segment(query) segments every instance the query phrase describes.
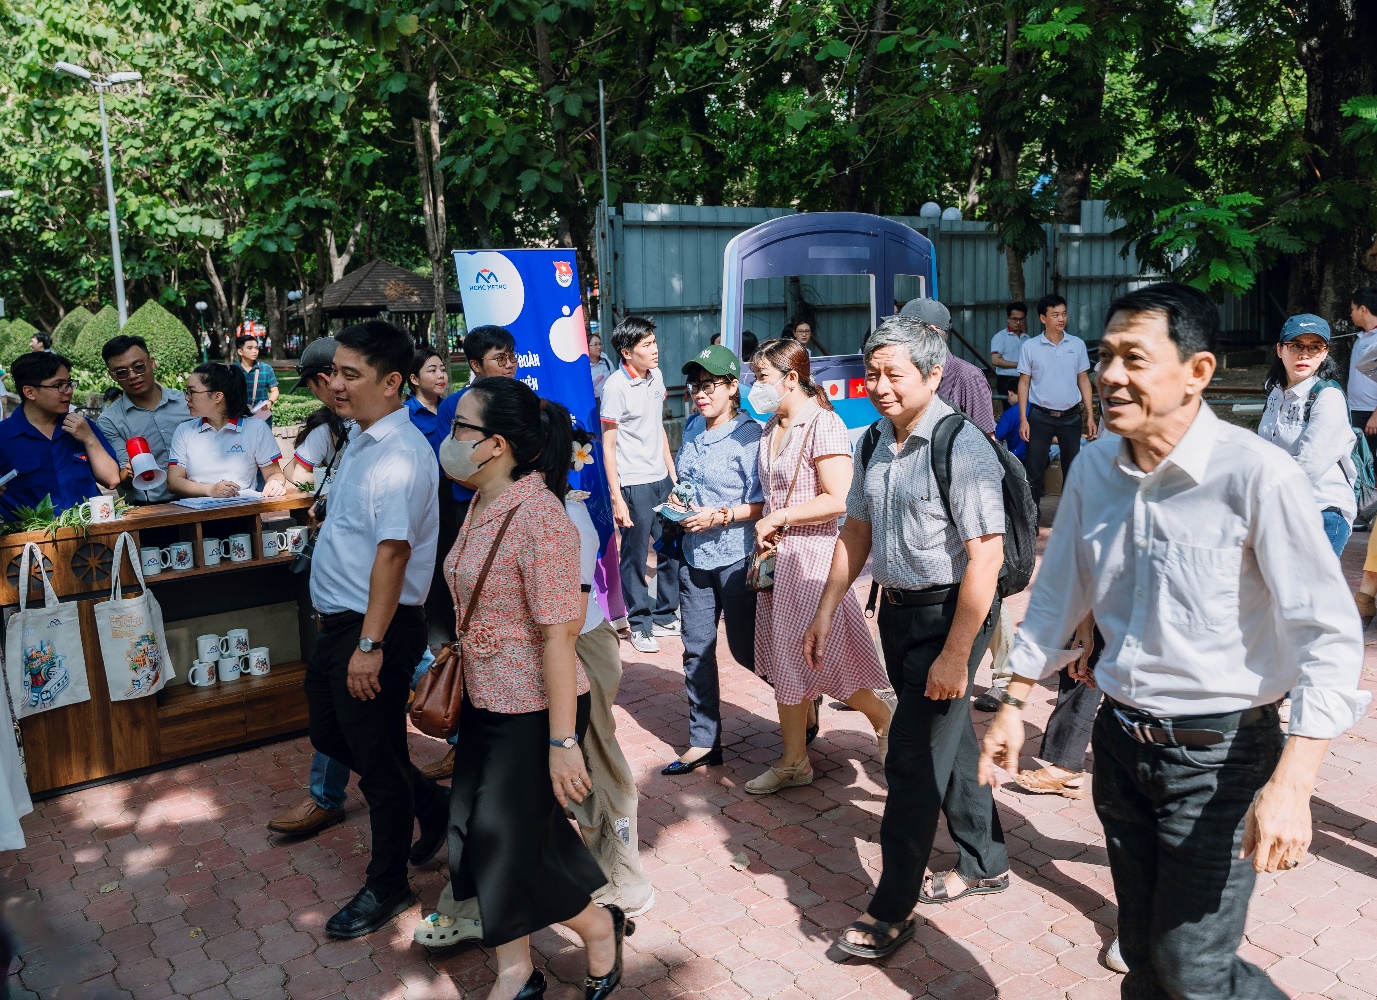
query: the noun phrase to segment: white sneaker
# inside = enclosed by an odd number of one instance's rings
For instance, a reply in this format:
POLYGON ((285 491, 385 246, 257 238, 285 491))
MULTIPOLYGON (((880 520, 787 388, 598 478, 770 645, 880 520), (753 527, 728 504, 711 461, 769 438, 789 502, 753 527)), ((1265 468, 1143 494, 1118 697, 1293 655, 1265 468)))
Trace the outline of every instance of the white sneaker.
POLYGON ((676 619, 665 625, 653 624, 652 635, 658 637, 681 637, 682 634, 680 622, 676 619))
POLYGON ((1105 964, 1111 969, 1119 973, 1124 974, 1128 973, 1129 969, 1124 960, 1121 953, 1119 938, 1116 936, 1106 952, 1104 958, 1105 964))
POLYGON ((637 651, 647 653, 654 653, 659 652, 660 648, 659 644, 651 634, 636 632, 632 632, 631 637, 631 643, 637 651))

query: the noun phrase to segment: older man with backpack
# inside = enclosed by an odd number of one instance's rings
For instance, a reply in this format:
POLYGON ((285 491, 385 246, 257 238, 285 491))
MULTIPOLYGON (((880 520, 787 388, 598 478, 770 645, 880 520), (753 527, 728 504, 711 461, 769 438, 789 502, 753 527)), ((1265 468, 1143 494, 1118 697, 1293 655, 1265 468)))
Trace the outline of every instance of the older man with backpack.
POLYGON ((1021 465, 936 395, 948 349, 940 330, 911 316, 888 317, 865 347, 867 392, 882 416, 860 442, 842 530, 821 604, 803 642, 807 661, 820 662, 836 608, 873 553, 873 579, 883 593, 878 624, 887 671, 898 698, 885 765, 889 789, 881 829, 883 873, 866 915, 846 929, 838 945, 849 954, 877 960, 913 936, 915 902, 942 904, 973 894, 1000 892, 1009 886, 1008 858, 992 794, 977 781, 979 750, 968 706, 969 688, 998 616, 1001 598, 1026 586, 1032 570, 1037 514, 1021 465), (955 870, 924 875, 941 814, 960 850, 955 870))

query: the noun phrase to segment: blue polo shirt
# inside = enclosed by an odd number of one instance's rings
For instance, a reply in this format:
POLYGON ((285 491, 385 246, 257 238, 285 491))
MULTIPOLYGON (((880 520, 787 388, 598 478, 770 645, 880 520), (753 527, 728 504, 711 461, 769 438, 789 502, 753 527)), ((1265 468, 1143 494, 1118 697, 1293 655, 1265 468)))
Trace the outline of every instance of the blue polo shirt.
MULTIPOLYGON (((463 387, 441 401, 434 419, 437 428, 434 436, 427 434, 438 460, 439 448, 454 422, 459 400, 469 387, 463 387)), ((475 495, 475 491, 450 480, 455 500, 459 502, 467 502, 475 495)), ((445 476, 443 468, 440 475, 445 476)))
POLYGON ((410 396, 405 400, 405 405, 409 412, 411 421, 422 433, 438 456, 438 450, 448 429, 448 425, 442 424, 438 412, 444 405, 444 398, 437 406, 437 413, 431 413, 416 396, 410 396))
MULTIPOLYGON (((0 519, 13 520, 16 507, 36 507, 49 495, 57 512, 62 512, 98 494, 100 489, 90 465, 85 446, 58 426, 51 440, 29 423, 24 406, 20 404, 9 417, 0 422, 0 476, 15 469, 20 474, 7 484, 0 502, 0 519)), ((96 438, 113 459, 116 453, 98 426, 92 424, 96 438)))

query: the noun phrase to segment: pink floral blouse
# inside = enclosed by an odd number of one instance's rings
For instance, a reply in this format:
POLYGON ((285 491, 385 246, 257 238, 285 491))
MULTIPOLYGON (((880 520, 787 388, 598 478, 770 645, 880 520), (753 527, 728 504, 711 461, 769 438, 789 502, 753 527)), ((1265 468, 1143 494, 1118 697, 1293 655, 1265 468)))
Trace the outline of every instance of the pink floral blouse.
MULTIPOLYGON (((501 714, 518 714, 548 709, 543 670, 543 635, 539 626, 557 624, 581 618, 580 536, 577 529, 539 475, 533 472, 518 480, 491 504, 475 522, 471 510, 443 567, 456 607, 456 624, 461 622, 475 584, 505 516, 514 507, 520 507, 503 537, 463 641, 465 689, 473 706, 501 714)), ((590 689, 583 667, 575 660, 579 695, 590 689)))

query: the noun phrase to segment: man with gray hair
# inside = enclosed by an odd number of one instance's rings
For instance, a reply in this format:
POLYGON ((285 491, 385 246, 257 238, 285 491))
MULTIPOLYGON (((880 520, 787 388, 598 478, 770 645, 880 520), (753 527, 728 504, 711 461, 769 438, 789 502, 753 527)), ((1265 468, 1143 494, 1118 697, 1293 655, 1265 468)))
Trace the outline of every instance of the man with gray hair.
POLYGON ((804 639, 804 657, 812 666, 820 665, 836 608, 873 553, 873 578, 883 590, 878 626, 887 671, 898 697, 884 766, 889 788, 881 829, 883 873, 865 917, 848 927, 838 945, 847 953, 874 960, 890 953, 914 934, 914 903, 944 903, 970 894, 999 892, 1009 885, 1008 860, 992 794, 976 781, 979 750, 967 702, 971 681, 988 645, 999 610, 997 583, 1003 565, 1005 521, 1002 465, 985 436, 937 396, 948 351, 940 330, 910 316, 887 317, 866 346, 866 390, 881 416, 874 452, 857 455, 843 526, 818 611, 804 639), (955 870, 924 875, 940 815, 944 815, 960 856, 955 870), (945 498, 934 468, 932 443, 941 437, 951 441, 949 476, 945 498))
POLYGON ((915 298, 906 303, 899 312, 900 316, 912 318, 935 328, 941 335, 946 348, 945 357, 940 363, 943 373, 937 392, 939 396, 968 417, 986 434, 993 434, 996 426, 993 410, 991 388, 985 374, 979 367, 953 355, 949 347, 951 317, 949 309, 937 299, 915 298))

